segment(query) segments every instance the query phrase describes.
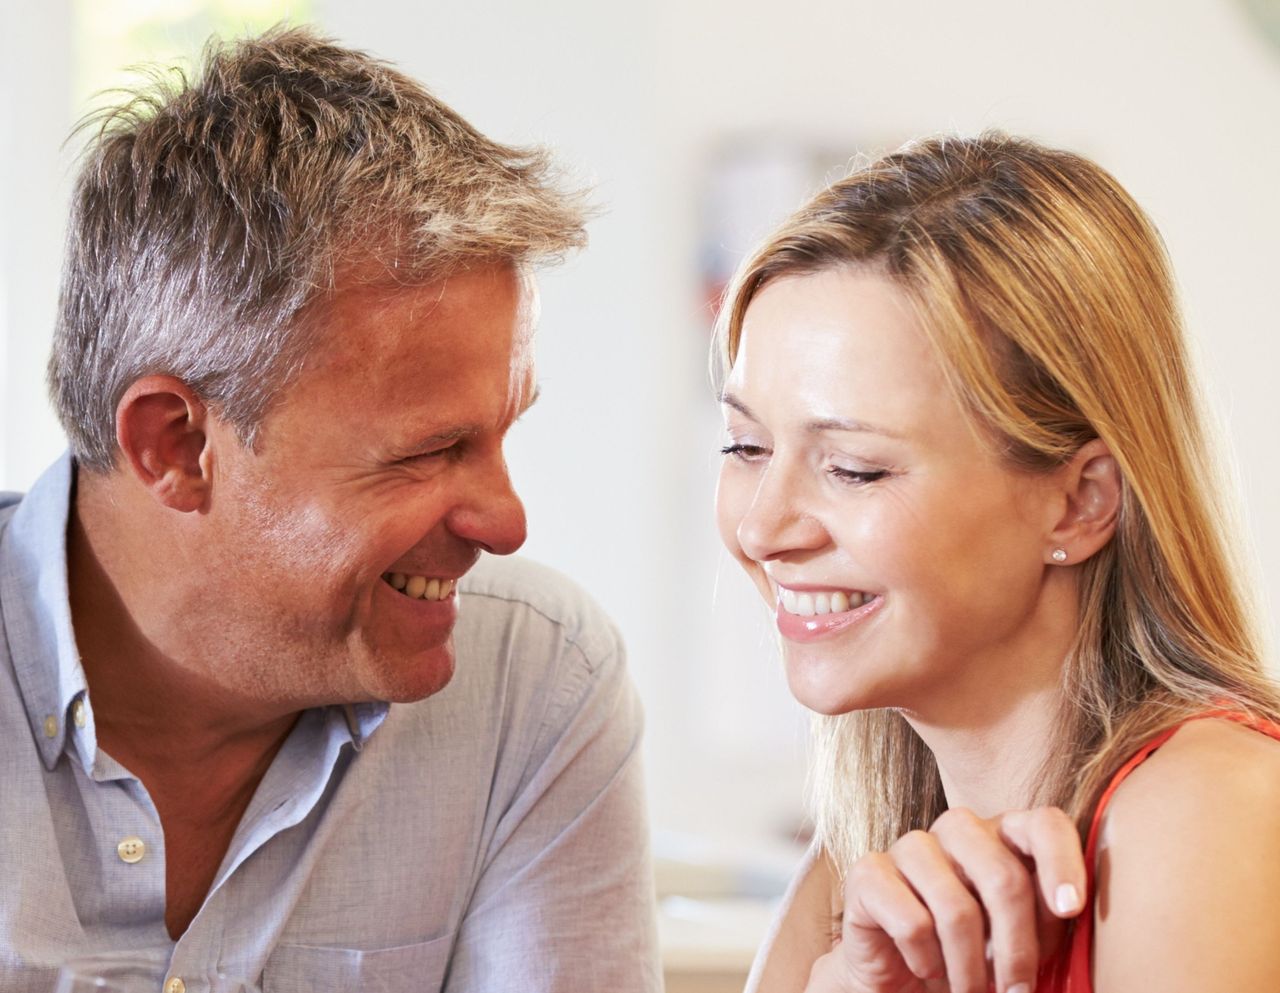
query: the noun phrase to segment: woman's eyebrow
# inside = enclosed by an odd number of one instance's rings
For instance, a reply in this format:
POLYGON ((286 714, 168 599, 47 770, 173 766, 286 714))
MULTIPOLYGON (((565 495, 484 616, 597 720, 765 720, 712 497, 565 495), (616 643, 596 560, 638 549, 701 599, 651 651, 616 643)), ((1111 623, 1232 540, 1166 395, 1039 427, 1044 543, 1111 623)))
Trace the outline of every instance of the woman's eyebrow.
POLYGON ((727 391, 723 391, 719 397, 719 403, 730 407, 736 410, 751 420, 758 420, 755 415, 745 403, 735 396, 727 391))
POLYGON ((805 428, 811 432, 840 431, 877 434, 888 438, 901 439, 901 435, 884 427, 860 420, 834 417, 814 419, 806 423, 805 428))
MULTIPOLYGON (((856 419, 836 417, 823 417, 808 421, 804 426, 805 430, 812 433, 838 431, 877 434, 888 438, 902 439, 900 434, 886 428, 856 419)), ((749 407, 737 397, 726 391, 719 396, 720 403, 736 410, 749 419, 758 421, 759 419, 749 407)))

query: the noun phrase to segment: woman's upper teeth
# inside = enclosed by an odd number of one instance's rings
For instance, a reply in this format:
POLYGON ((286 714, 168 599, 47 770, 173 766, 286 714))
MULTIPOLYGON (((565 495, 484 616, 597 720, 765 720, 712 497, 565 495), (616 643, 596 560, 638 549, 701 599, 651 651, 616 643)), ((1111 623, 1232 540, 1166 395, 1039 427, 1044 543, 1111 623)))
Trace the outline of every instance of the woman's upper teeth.
POLYGON ((452 593, 456 585, 456 580, 435 578, 399 573, 388 573, 382 578, 395 589, 413 599, 443 600, 452 593))
POLYGON ((854 591, 810 591, 800 592, 779 586, 779 600, 785 612, 801 616, 810 616, 844 612, 862 606, 872 598, 871 594, 854 591))

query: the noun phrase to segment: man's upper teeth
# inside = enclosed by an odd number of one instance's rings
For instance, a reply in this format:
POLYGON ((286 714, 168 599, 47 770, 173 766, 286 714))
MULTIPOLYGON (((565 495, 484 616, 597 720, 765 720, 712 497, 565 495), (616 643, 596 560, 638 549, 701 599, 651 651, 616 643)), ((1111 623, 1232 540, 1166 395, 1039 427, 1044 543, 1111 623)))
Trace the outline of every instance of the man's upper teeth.
POLYGON ((397 573, 390 573, 383 578, 393 587, 411 598, 433 600, 443 600, 452 593, 456 585, 456 581, 451 579, 443 579, 397 573))
POLYGON ((840 613, 862 606, 872 598, 871 594, 842 591, 816 591, 800 592, 779 586, 779 597, 784 611, 801 616, 811 616, 832 613, 840 613))

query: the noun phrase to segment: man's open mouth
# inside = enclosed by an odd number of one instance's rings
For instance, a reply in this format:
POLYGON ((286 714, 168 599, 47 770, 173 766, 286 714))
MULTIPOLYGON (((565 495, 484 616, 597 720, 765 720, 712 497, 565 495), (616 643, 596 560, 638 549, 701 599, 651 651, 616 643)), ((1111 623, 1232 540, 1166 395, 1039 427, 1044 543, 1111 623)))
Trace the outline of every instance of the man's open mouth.
POLYGON ((387 573, 382 576, 383 581, 400 593, 412 599, 443 600, 453 594, 457 584, 457 580, 435 578, 399 573, 387 573))

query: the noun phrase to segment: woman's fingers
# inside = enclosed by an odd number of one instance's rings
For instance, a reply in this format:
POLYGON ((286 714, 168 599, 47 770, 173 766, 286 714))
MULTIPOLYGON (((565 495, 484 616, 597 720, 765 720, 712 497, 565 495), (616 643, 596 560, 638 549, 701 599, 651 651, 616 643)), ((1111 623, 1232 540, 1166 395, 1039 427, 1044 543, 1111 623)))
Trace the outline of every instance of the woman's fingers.
POLYGON ((900 871, 893 858, 885 853, 875 853, 858 860, 847 875, 844 888, 845 902, 840 951, 851 973, 869 989, 888 988, 896 973, 900 982, 902 969, 920 979, 943 976, 945 972, 944 958, 935 929, 934 918, 900 871))
POLYGON ((839 990, 898 990, 912 976, 924 981, 923 990, 934 990, 941 976, 949 993, 986 993, 993 977, 997 993, 1030 993, 1034 986, 1043 951, 1054 947, 1064 919, 1079 913, 1084 903, 1085 870, 1078 831, 1063 812, 1042 807, 985 820, 964 809, 948 810, 928 831, 909 832, 887 852, 868 855, 853 865, 845 884, 845 910, 842 939, 827 965, 842 974, 839 990))
POLYGON ((946 813, 931 827, 931 832, 959 872, 976 893, 986 916, 996 990, 1000 993, 1029 993, 1034 986, 1040 958, 1040 948, 1037 930, 1037 898, 1031 872, 1016 852, 1000 837, 995 825, 966 810, 956 809, 946 813))
MULTIPOLYGON (((957 871, 956 865, 935 836, 925 831, 912 831, 891 846, 890 854, 902 875, 923 902, 932 919, 945 966, 945 975, 952 993, 985 993, 988 988, 988 972, 985 953, 985 925, 983 908, 957 871)), ((920 978, 933 978, 943 973, 933 973, 920 978)))
POLYGON ((1075 825, 1065 813, 1057 808, 1045 808, 1007 813, 997 819, 1000 837, 1012 849, 1034 861, 1037 884, 1045 906, 1056 916, 1064 919, 1076 916, 1083 909, 1086 884, 1086 870, 1079 834, 1075 825))

